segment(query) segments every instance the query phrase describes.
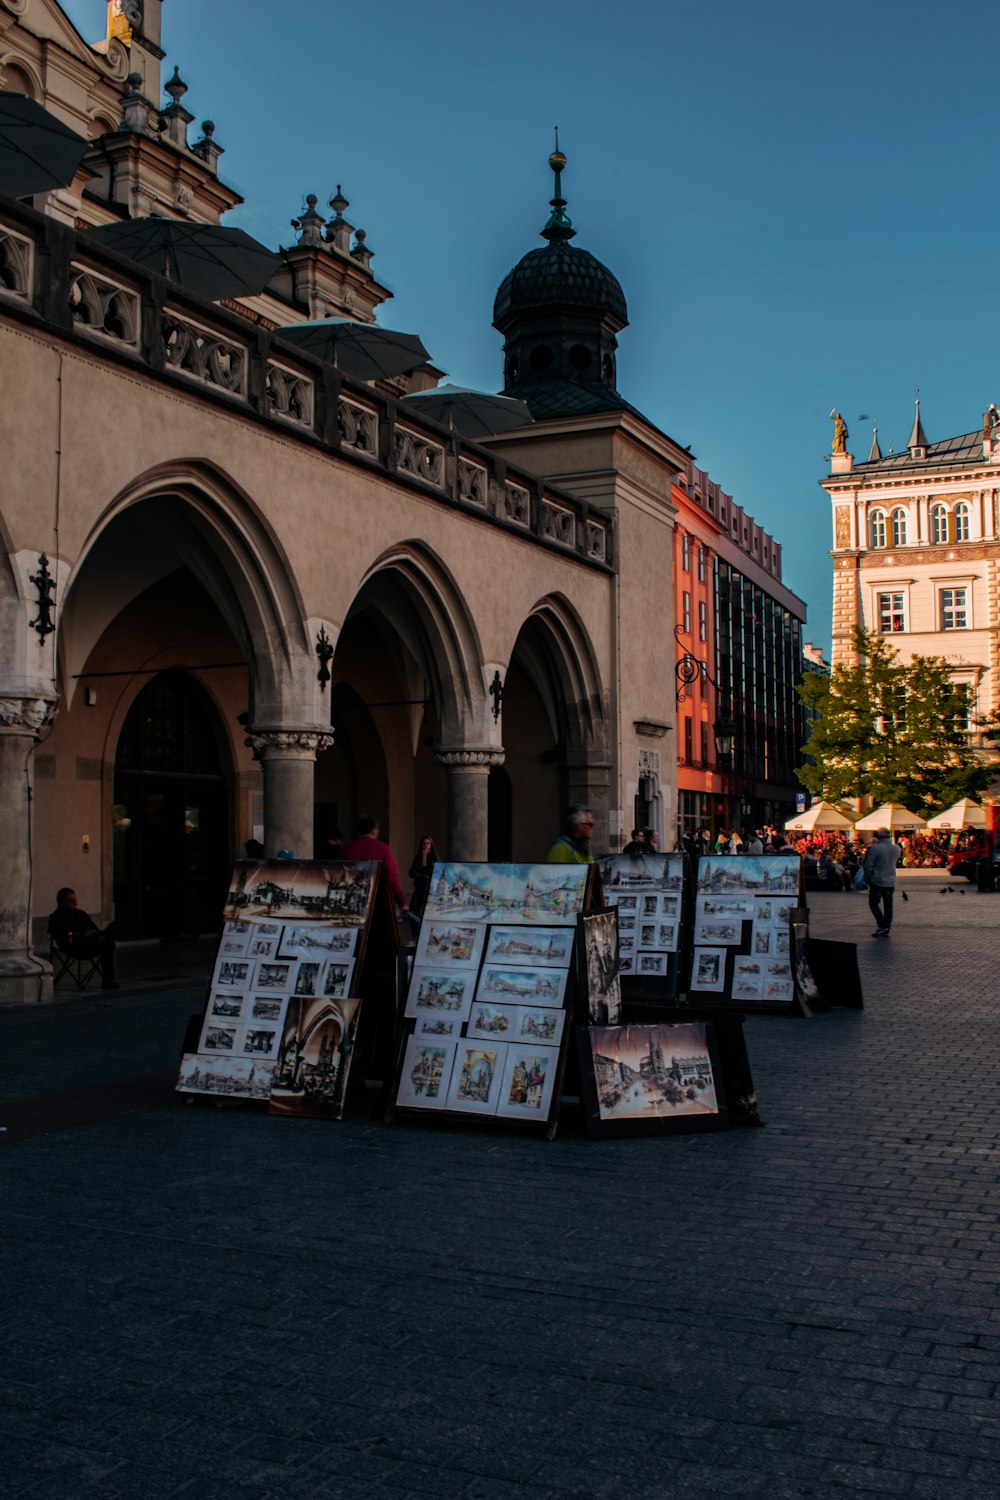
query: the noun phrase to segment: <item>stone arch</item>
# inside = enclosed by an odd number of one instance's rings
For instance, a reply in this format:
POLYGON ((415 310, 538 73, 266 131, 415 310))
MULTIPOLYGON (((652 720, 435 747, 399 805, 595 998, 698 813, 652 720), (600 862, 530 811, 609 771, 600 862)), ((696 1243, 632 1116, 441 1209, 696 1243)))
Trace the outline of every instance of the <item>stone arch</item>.
POLYGON ((67 704, 72 702, 74 681, 96 640, 126 604, 178 567, 186 568, 213 599, 251 666, 252 716, 279 719, 293 664, 309 653, 302 600, 285 553, 253 500, 216 467, 203 461, 179 460, 149 470, 117 495, 98 518, 84 542, 66 583, 60 625, 60 666, 67 704), (103 586, 110 575, 113 587, 103 586))
POLYGON ((513 654, 520 653, 530 664, 552 728, 557 737, 564 733, 569 745, 581 750, 589 746, 605 746, 607 738, 607 702, 598 661, 588 632, 572 603, 563 594, 552 594, 538 601, 529 613, 518 634, 513 654))
POLYGON ((5 92, 24 93, 36 101, 41 101, 44 92, 40 78, 34 66, 23 56, 13 53, 8 53, 0 58, 0 86, 5 92))

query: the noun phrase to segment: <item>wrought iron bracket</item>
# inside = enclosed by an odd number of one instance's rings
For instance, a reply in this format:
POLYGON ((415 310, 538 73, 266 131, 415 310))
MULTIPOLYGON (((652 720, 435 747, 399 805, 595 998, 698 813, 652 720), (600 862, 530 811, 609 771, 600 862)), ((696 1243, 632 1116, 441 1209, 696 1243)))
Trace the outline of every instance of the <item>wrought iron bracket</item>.
POLYGON ((37 592, 37 617, 30 622, 30 628, 36 629, 40 639, 40 644, 44 644, 45 638, 56 630, 52 617, 52 611, 55 605, 54 593, 55 587, 55 580, 49 572, 47 555, 43 552, 38 558, 39 568, 37 573, 29 576, 29 582, 35 585, 37 592))
POLYGON ((316 639, 315 651, 320 663, 317 678, 321 692, 325 692, 327 685, 331 679, 331 674, 329 664, 334 655, 334 648, 325 631, 325 625, 322 625, 316 639))
MULTIPOLYGON (((684 653, 676 663, 675 668, 677 687, 675 702, 677 706, 689 696, 684 690, 700 678, 709 682, 718 689, 719 684, 709 671, 707 663, 696 658, 686 647, 684 653)), ((675 640, 683 647, 681 637, 684 628, 680 623, 674 626, 675 640)))
POLYGON ((492 714, 495 722, 499 720, 501 711, 501 704, 503 696, 503 687, 498 669, 497 669, 488 690, 490 696, 493 700, 492 714))

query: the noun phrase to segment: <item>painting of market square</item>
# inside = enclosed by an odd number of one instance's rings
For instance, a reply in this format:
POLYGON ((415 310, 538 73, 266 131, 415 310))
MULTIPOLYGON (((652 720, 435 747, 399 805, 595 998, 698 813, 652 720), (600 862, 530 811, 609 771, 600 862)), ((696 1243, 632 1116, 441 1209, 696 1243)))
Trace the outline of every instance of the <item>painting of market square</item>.
POLYGON ((313 921, 363 927, 367 919, 378 866, 372 862, 316 862, 276 860, 259 862, 241 861, 237 863, 224 914, 228 921, 240 919, 253 921, 276 916, 287 923, 313 921))
POLYGON ((703 1022, 680 1025, 631 1025, 591 1028, 587 1034, 590 1043, 601 1119, 613 1120, 718 1113, 719 1107, 703 1022))
POLYGON ((444 862, 435 869, 425 907, 425 916, 436 918, 459 918, 479 922, 537 923, 547 925, 572 924, 583 909, 590 870, 588 866, 512 864, 499 865, 444 862))
POLYGON ((697 879, 697 891, 715 893, 737 891, 758 891, 796 895, 799 890, 801 867, 801 856, 776 855, 765 857, 753 856, 703 856, 698 860, 697 879))

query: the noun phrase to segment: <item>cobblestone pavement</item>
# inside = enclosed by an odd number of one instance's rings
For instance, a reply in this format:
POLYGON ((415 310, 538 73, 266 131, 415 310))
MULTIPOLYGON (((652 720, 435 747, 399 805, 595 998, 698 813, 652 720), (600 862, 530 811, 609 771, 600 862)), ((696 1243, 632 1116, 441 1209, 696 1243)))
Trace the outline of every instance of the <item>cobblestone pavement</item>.
POLYGON ((826 1496, 914 1496, 914 1500, 992 1500, 1000 1493, 996 896, 924 882, 902 904, 889 942, 875 943, 864 897, 812 897, 814 931, 858 939, 867 998, 865 1012, 837 1011, 808 1022, 756 1016, 746 1024, 765 1129, 588 1144, 569 1122, 556 1142, 447 1129, 387 1128, 357 1115, 340 1125, 184 1105, 142 1090, 174 1062, 196 990, 167 988, 0 1014, 0 1092, 12 1119, 39 1093, 57 1126, 66 1102, 114 1081, 106 1119, 67 1106, 63 1127, 14 1139, 0 1151, 0 1253, 3 1258, 0 1498, 160 1500, 826 1500, 826 1496))

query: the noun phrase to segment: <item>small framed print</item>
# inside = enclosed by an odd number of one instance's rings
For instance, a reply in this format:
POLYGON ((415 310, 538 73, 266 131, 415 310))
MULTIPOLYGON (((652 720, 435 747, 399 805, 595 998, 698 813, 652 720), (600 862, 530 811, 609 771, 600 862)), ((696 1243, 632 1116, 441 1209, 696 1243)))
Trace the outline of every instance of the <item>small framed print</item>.
POLYGON ((692 964, 691 989, 711 993, 723 993, 725 988, 726 950, 724 948, 700 947, 694 950, 692 964))
POLYGON ((460 1025, 468 1017, 475 985, 474 971, 460 969, 448 970, 413 967, 404 1015, 419 1018, 434 1015, 455 1018, 460 1025))
POLYGON ((273 937, 280 938, 283 929, 281 923, 268 920, 253 922, 251 925, 255 934, 264 937, 273 937))
POLYGON ((549 1115, 558 1069, 559 1055, 556 1048, 537 1047, 511 1044, 507 1050, 496 1113, 498 1117, 543 1120, 549 1115))
POLYGON ((445 1105, 446 1109, 488 1115, 496 1113, 508 1047, 501 1043, 461 1041, 458 1045, 450 1084, 445 1105))
POLYGON ((240 993, 231 991, 212 991, 210 995, 206 1018, 212 1021, 221 1021, 233 1024, 240 1022, 244 1017, 244 1008, 246 996, 240 993))
POLYGON ((666 976, 668 972, 669 960, 669 953, 638 951, 636 972, 641 976, 666 976))
POLYGON ((255 966, 253 961, 218 958, 212 982, 213 988, 225 988, 246 991, 250 986, 255 966))
POLYGON ((259 959, 255 970, 252 987, 255 992, 289 994, 294 990, 297 968, 297 961, 259 959))
POLYGON ((279 949, 279 956, 289 958, 298 958, 322 961, 331 957, 349 959, 355 955, 360 927, 337 927, 314 925, 292 925, 284 927, 279 949))
POLYGON ((789 957, 774 957, 767 960, 764 967, 765 971, 765 979, 780 979, 793 977, 789 957))
POLYGON ((273 1064, 250 1058, 238 1058, 225 1055, 216 1057, 197 1054, 185 1054, 182 1060, 176 1089, 183 1092, 210 1094, 222 1097, 237 1097, 266 1102, 270 1094, 274 1070, 273 1064))
POLYGON ((627 932, 623 933, 619 930, 619 950, 620 956, 624 951, 632 952, 636 945, 634 932, 627 932))
POLYGON ((517 1011, 517 1020, 512 1039, 522 1043, 558 1047, 561 1040, 565 1019, 565 1011, 533 1007, 519 1007, 517 1011))
POLYGON ((635 954, 630 944, 627 950, 624 944, 620 944, 619 955, 619 974, 629 974, 635 972, 635 954))
POLYGON ((752 894, 741 894, 737 892, 716 892, 709 894, 701 894, 697 897, 695 915, 696 921, 724 919, 733 920, 739 925, 742 921, 752 919, 754 912, 754 898, 752 894))
POLYGON ((276 957, 280 940, 278 935, 272 936, 259 935, 255 933, 250 938, 246 954, 250 958, 269 958, 276 957))
POLYGON ((281 1024, 256 1024, 252 1022, 245 1027, 240 1048, 240 1055, 273 1059, 277 1057, 283 1029, 281 1024))
POLYGON ((440 1012, 431 1012, 419 1016, 415 1022, 413 1035, 425 1038, 459 1038, 463 1021, 459 1017, 440 1012))
POLYGON ((659 897, 657 893, 646 893, 641 898, 641 914, 643 918, 656 917, 658 914, 658 909, 659 897))
POLYGON ((755 925, 753 931, 752 951, 756 955, 768 955, 772 950, 772 939, 774 935, 769 927, 759 927, 755 925))
POLYGON ((581 916, 578 920, 581 935, 579 951, 579 978, 582 993, 586 996, 587 1013, 591 1022, 604 1025, 615 1024, 621 1019, 622 1005, 617 920, 617 910, 613 908, 581 916))
POLYGON ((680 913, 680 895, 660 895, 659 900, 659 916, 670 921, 678 922, 680 913))
POLYGON ((741 919, 737 918, 730 919, 706 918, 695 923, 694 938, 695 945, 719 945, 736 946, 741 940, 741 919))
POLYGON ((677 924, 673 922, 661 922, 656 923, 656 942, 654 946, 661 951, 673 952, 677 950, 677 935, 678 931, 677 924))
POLYGON ((286 1010, 288 1003, 287 997, 254 996, 251 1001, 248 1019, 249 1023, 272 1023, 283 1025, 286 1010))
POLYGON ((239 1050, 239 1044, 243 1029, 241 1025, 205 1020, 198 1049, 202 1053, 235 1055, 239 1050))
POLYGON ((782 900, 775 900, 773 908, 773 922, 776 927, 786 928, 796 907, 796 901, 782 900))
POLYGON ((241 938, 248 941, 255 925, 247 921, 238 919, 226 921, 223 926, 222 937, 237 940, 241 938))
POLYGON ((593 1139, 642 1134, 723 1129, 729 1124, 713 1025, 706 1021, 677 1024, 662 1023, 608 1027, 576 1027, 580 1063, 582 1099, 587 1135, 593 1139))
POLYGON ((754 900, 754 909, 753 913, 755 928, 771 925, 775 919, 775 913, 778 903, 775 897, 769 896, 756 896, 754 900))
POLYGON ((495 926, 491 928, 486 961, 518 966, 569 968, 576 934, 576 927, 539 927, 495 926))
POLYGON ((354 960, 343 961, 339 959, 329 959, 325 964, 322 977, 322 987, 320 993, 325 998, 344 999, 349 993, 354 967, 354 960))
POLYGON ((485 963, 480 974, 475 998, 502 1003, 528 1002, 536 1006, 562 1007, 568 971, 564 970, 510 967, 485 963))
POLYGON ((445 1107, 445 1101, 453 1070, 457 1045, 455 1040, 435 1040, 411 1035, 407 1040, 395 1103, 403 1107, 441 1109, 445 1107))
MULTIPOLYGON (((620 934, 625 933, 634 933, 636 926, 636 914, 634 910, 623 913, 621 901, 618 905, 619 917, 618 925, 620 934)), ((639 898, 632 898, 631 899, 636 900, 639 898)))
POLYGON ((224 931, 220 941, 218 952, 220 958, 246 957, 250 938, 250 924, 240 923, 227 923, 225 928, 238 927, 245 930, 230 934, 224 931))
POLYGON ((790 973, 788 978, 772 978, 765 976, 763 997, 766 1001, 774 1003, 794 1003, 794 983, 790 973))
POLYGON ((734 959, 733 979, 731 992, 734 999, 760 1000, 763 996, 764 978, 764 961, 755 955, 737 955, 734 959))
POLYGON ((620 924, 622 916, 630 915, 634 916, 637 912, 640 898, 638 893, 627 894, 614 891, 606 895, 606 901, 608 905, 616 905, 620 915, 620 924))
POLYGON ((478 968, 487 929, 482 925, 435 919, 426 919, 422 922, 414 962, 416 966, 438 966, 478 968))
POLYGON ((506 1041, 515 1034, 518 1014, 518 1007, 475 1000, 472 1005, 466 1032, 468 1037, 482 1038, 489 1041, 506 1041))
POLYGON ((775 930, 773 950, 776 955, 782 955, 786 957, 790 955, 790 936, 789 932, 786 928, 785 930, 775 930))
POLYGON ((295 996, 314 997, 319 994, 325 959, 310 958, 299 958, 295 977, 294 992, 295 996))
POLYGON ((657 924, 654 922, 644 922, 640 924, 638 939, 638 946, 642 948, 656 948, 656 938, 657 924))

